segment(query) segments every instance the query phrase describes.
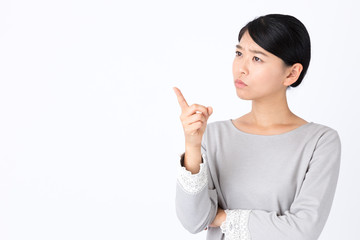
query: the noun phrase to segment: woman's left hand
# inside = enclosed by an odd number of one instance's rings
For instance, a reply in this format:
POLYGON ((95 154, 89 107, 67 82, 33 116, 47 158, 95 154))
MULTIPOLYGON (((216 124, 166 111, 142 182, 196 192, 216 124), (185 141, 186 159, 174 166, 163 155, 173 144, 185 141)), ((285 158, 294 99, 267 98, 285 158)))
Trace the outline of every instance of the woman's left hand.
POLYGON ((226 214, 224 210, 219 207, 218 206, 218 210, 215 218, 213 221, 209 226, 210 227, 220 227, 222 223, 226 220, 226 214))

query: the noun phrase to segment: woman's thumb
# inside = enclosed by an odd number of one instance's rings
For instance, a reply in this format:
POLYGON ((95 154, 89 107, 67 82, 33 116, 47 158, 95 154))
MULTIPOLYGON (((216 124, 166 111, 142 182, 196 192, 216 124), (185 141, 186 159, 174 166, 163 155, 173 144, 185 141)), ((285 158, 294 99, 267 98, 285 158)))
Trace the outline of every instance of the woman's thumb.
POLYGON ((212 107, 207 107, 209 115, 210 116, 213 112, 213 111, 212 107))

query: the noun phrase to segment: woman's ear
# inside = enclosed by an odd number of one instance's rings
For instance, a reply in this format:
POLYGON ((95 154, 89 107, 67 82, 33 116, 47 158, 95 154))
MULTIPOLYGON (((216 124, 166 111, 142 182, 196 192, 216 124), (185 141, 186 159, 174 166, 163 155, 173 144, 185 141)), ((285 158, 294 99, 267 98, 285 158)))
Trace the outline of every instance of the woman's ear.
POLYGON ((298 63, 295 63, 289 68, 288 73, 284 82, 284 85, 288 86, 292 84, 297 81, 303 69, 303 68, 302 64, 298 63))

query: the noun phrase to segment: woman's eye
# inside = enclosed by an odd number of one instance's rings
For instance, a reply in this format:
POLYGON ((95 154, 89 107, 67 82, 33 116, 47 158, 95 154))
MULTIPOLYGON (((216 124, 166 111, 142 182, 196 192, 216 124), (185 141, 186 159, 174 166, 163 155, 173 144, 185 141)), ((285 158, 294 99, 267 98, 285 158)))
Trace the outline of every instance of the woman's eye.
POLYGON ((255 61, 260 62, 261 60, 261 59, 255 56, 254 57, 255 61))
POLYGON ((236 53, 236 56, 240 56, 241 55, 238 55, 242 53, 238 51, 234 52, 236 53))
MULTIPOLYGON (((252 58, 257 62, 261 62, 263 61, 259 58, 255 56, 252 58)), ((241 52, 237 51, 235 51, 236 55, 236 57, 240 56, 243 54, 241 52)))

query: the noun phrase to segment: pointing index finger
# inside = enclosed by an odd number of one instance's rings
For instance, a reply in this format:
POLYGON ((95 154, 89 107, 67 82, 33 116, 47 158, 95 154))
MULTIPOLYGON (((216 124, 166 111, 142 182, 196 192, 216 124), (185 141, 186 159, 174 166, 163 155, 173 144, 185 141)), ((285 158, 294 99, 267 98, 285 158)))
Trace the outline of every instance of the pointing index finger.
POLYGON ((177 87, 173 87, 173 89, 175 93, 177 96, 178 101, 180 106, 182 109, 183 110, 188 107, 189 107, 189 106, 181 92, 177 87))

